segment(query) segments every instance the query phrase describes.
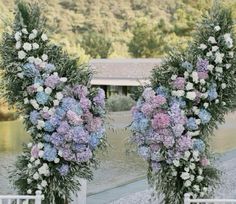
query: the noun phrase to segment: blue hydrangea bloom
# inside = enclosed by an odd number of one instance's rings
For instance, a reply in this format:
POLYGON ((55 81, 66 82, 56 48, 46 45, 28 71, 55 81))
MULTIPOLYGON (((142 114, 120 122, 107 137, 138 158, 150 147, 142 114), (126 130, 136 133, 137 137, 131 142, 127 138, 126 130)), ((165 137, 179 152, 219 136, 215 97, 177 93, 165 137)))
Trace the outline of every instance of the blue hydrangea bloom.
POLYGON ((168 89, 162 86, 160 86, 156 89, 156 93, 159 95, 161 95, 165 97, 168 97, 169 93, 168 94, 168 89))
POLYGON ((61 121, 59 117, 56 115, 53 116, 49 119, 51 120, 49 120, 52 126, 55 127, 59 125, 61 121))
POLYGON ((197 150, 202 153, 205 151, 205 143, 200 139, 194 139, 193 142, 193 149, 196 150, 197 150))
POLYGON ((78 144, 78 143, 74 145, 74 150, 77 152, 82 152, 86 150, 87 149, 87 145, 83 144, 78 144))
POLYGON ((208 91, 208 97, 210 101, 215 100, 218 96, 218 94, 215 86, 211 86, 209 90, 208 91))
POLYGON ((67 112, 69 110, 70 110, 77 105, 77 102, 74 98, 68 97, 64 98, 63 97, 61 107, 63 110, 67 112))
POLYGON ((65 109, 64 111, 61 107, 57 107, 55 112, 59 119, 65 118, 64 117, 66 114, 65 109))
POLYGON ((193 69, 193 65, 187 61, 186 61, 184 62, 183 62, 181 66, 187 70, 189 72, 191 72, 193 69))
POLYGON ((186 108, 186 101, 181 97, 172 97, 171 100, 170 104, 172 105, 176 103, 179 104, 180 108, 182 109, 186 108))
POLYGON ((201 109, 199 113, 199 115, 198 115, 201 120, 202 124, 207 124, 211 119, 211 114, 207 111, 205 109, 201 109))
POLYGON ((138 149, 138 154, 142 157, 147 160, 149 157, 150 159, 150 149, 148 147, 144 146, 140 146, 138 149))
POLYGON ((49 134, 45 134, 43 137, 44 141, 49 142, 50 142, 50 135, 49 134))
POLYGON ((48 132, 53 132, 55 129, 53 125, 52 125, 50 121, 46 121, 44 126, 44 130, 48 132))
POLYGON ((57 156, 57 150, 49 144, 44 144, 44 153, 43 158, 46 160, 50 162, 55 160, 57 156))
POLYGON ((37 125, 39 118, 40 120, 40 115, 38 111, 34 110, 35 111, 31 111, 30 114, 30 120, 33 125, 37 125))
POLYGON ((79 115, 82 115, 83 113, 83 111, 79 103, 78 103, 71 109, 79 115))
POLYGON ((56 69, 54 65, 50 63, 49 63, 47 64, 46 64, 45 68, 46 72, 50 74, 52 72, 56 70, 54 69, 56 69))
POLYGON ((49 98, 49 95, 44 92, 38 92, 36 95, 36 100, 39 104, 43 105, 47 103, 49 98))
POLYGON ((23 72, 25 76, 33 78, 34 77, 38 76, 40 74, 38 69, 36 68, 34 64, 30 63, 27 63, 23 65, 23 72))
POLYGON ((190 117, 189 119, 188 117, 187 126, 188 130, 197 130, 198 128, 198 126, 196 122, 196 119, 192 117, 190 117))
POLYGON ((145 117, 142 113, 139 113, 134 119, 133 123, 131 125, 131 130, 139 132, 144 133, 145 131, 149 126, 149 120, 146 118, 145 117))
POLYGON ((104 129, 103 127, 98 130, 98 131, 91 133, 91 137, 93 137, 93 136, 100 139, 104 136, 105 132, 105 127, 104 129))
POLYGON ((97 147, 97 146, 100 142, 99 137, 98 139, 95 135, 91 135, 89 143, 90 145, 93 149, 97 147))
POLYGON ((42 85, 44 84, 44 83, 43 79, 40 77, 38 76, 34 78, 34 83, 37 84, 35 83, 42 85))
POLYGON ((66 176, 69 172, 69 166, 65 164, 63 164, 63 166, 62 164, 60 168, 58 168, 58 170, 61 176, 66 176))

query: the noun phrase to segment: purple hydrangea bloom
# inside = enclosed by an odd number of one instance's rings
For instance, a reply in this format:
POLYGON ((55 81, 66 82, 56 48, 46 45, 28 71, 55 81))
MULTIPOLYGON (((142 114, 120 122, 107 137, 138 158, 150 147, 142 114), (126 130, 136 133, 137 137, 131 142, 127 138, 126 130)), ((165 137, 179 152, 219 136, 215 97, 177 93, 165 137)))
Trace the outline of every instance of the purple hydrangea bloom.
POLYGON ((97 95, 93 98, 94 103, 99 106, 104 107, 105 105, 105 93, 103 89, 99 88, 98 91, 97 95))
POLYGON ((37 125, 39 118, 40 120, 40 115, 38 111, 34 110, 35 111, 31 111, 30 114, 30 120, 33 125, 37 125))
POLYGON ((62 121, 57 129, 57 132, 60 134, 65 134, 69 131, 70 127, 70 125, 66 122, 68 121, 63 121, 63 123, 62 121))
POLYGON ((60 118, 56 115, 53 116, 49 119, 51 120, 49 120, 52 125, 52 126, 57 127, 60 123, 61 122, 60 118))
POLYGON ((183 152, 192 148, 192 141, 191 137, 186 135, 187 136, 183 136, 181 137, 177 140, 178 150, 182 152, 183 152))
POLYGON ((87 111, 91 108, 91 101, 87 98, 81 98, 80 101, 80 105, 82 109, 82 110, 86 112, 87 111))
POLYGON ((200 59, 202 58, 198 59, 196 66, 197 66, 197 71, 200 72, 207 72, 208 70, 209 61, 208 60, 200 59))
POLYGON ((60 79, 58 75, 54 74, 52 75, 51 75, 48 77, 46 79, 44 83, 44 85, 53 89, 59 84, 60 84, 60 79))
POLYGON ((73 91, 74 95, 80 98, 81 100, 81 98, 85 98, 89 93, 87 87, 82 85, 76 85, 75 87, 74 85, 73 91))
POLYGON ((79 153, 78 152, 76 156, 77 158, 77 162, 85 162, 89 161, 92 157, 93 155, 90 149, 88 148, 84 151, 79 153))
POLYGON ((69 172, 69 166, 65 164, 63 164, 63 166, 62 164, 60 168, 58 168, 58 170, 61 176, 66 176, 69 172))
POLYGON ((51 143, 55 145, 55 146, 59 146, 58 147, 64 143, 64 141, 63 136, 55 132, 51 135, 50 139, 51 143))
POLYGON ((64 111, 68 112, 66 111, 70 110, 77 105, 77 101, 73 98, 69 97, 66 97, 62 99, 62 102, 61 107, 64 111))
POLYGON ((36 95, 36 100, 39 104, 43 105, 47 103, 49 98, 49 95, 44 92, 38 92, 36 95))
POLYGON ((71 132, 73 136, 73 141, 77 142, 78 143, 87 143, 89 140, 89 134, 82 126, 78 126, 73 128, 72 127, 71 132))
POLYGON ((49 144, 44 144, 44 153, 43 158, 46 160, 50 162, 55 160, 57 156, 57 150, 49 144))
POLYGON ((185 84, 186 82, 184 77, 177 77, 173 82, 173 87, 180 90, 184 90, 185 88, 185 84))

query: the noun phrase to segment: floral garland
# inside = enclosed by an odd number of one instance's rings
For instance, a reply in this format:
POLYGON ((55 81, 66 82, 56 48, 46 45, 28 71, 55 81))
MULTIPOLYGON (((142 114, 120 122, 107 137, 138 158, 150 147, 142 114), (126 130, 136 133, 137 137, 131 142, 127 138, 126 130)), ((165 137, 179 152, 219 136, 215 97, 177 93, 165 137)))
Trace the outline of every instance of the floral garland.
POLYGON ((141 156, 148 161, 149 165, 148 175, 150 183, 158 193, 164 195, 164 203, 183 203, 183 198, 185 193, 190 193, 194 198, 201 197, 206 197, 213 192, 213 189, 217 183, 219 171, 212 166, 210 161, 211 159, 208 148, 207 138, 217 126, 217 122, 223 122, 223 115, 234 107, 235 93, 232 89, 236 86, 235 80, 234 41, 234 35, 232 29, 232 20, 230 11, 215 5, 200 25, 194 44, 187 50, 187 54, 172 54, 164 63, 161 68, 154 70, 152 78, 153 86, 145 89, 137 104, 132 110, 133 120, 131 127, 133 133, 132 142, 138 145, 138 151, 141 156))
MULTIPOLYGON (((23 112, 27 130, 31 134, 33 141, 29 143, 20 157, 17 163, 17 171, 13 173, 13 179, 16 185, 22 193, 33 194, 37 191, 41 192, 45 199, 45 203, 57 203, 70 195, 71 191, 75 191, 79 190, 80 184, 75 177, 79 177, 91 179, 92 173, 90 167, 93 162, 94 164, 95 150, 104 146, 105 138, 104 116, 105 114, 105 95, 103 89, 88 89, 86 85, 69 82, 68 78, 74 76, 66 75, 61 75, 58 68, 55 64, 50 62, 50 52, 46 55, 48 38, 45 33, 32 27, 28 27, 21 22, 13 32, 13 34, 7 35, 5 44, 2 49, 8 46, 10 40, 14 57, 10 65, 14 67, 14 71, 8 69, 5 73, 5 80, 13 75, 17 76, 12 83, 20 84, 18 96, 23 97, 17 104, 19 108, 23 112)), ((32 8, 23 3, 19 3, 18 8, 18 15, 22 18, 26 8, 28 13, 40 10, 37 6, 32 8)), ((7 82, 8 94, 13 95, 10 85, 7 82)), ((21 20, 16 17, 17 21, 21 20)))

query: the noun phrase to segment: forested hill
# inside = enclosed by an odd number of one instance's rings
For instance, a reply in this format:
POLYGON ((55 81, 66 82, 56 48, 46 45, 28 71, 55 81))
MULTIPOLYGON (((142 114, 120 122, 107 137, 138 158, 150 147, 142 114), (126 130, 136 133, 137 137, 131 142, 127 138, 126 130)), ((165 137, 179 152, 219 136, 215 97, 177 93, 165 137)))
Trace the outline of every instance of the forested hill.
MULTIPOLYGON (((93 53, 86 50, 86 45, 81 46, 83 37, 91 33, 99 34, 97 38, 102 36, 109 40, 111 46, 108 44, 105 45, 111 47, 108 53, 95 57, 136 57, 154 57, 162 55, 168 51, 169 47, 178 43, 183 47, 189 38, 197 20, 199 20, 201 13, 211 5, 211 0, 38 0, 42 5, 44 13, 48 20, 48 29, 51 36, 57 43, 61 43, 70 53, 76 56, 80 55, 82 61, 88 60, 89 55, 85 55, 85 50, 93 57, 93 53), (142 33, 139 38, 144 39, 147 37, 147 33, 151 34, 151 42, 156 41, 152 44, 159 48, 153 50, 149 53, 136 55, 129 52, 128 46, 135 32, 142 33), (135 27, 136 31, 134 32, 135 27)), ((11 13, 14 7, 14 0, 0 0, 0 10, 1 20, 5 20, 12 16, 11 13)), ((236 0, 220 0, 228 6, 232 7, 236 12, 236 0)), ((95 52, 104 48, 95 48, 101 44, 100 42, 92 44, 95 52)), ((1 21, 0 25, 1 33, 3 28, 3 24, 1 21)), ((141 46, 134 43, 135 48, 141 46)), ((91 40, 96 39, 96 36, 91 40)), ((135 39, 139 41, 140 39, 135 39)))

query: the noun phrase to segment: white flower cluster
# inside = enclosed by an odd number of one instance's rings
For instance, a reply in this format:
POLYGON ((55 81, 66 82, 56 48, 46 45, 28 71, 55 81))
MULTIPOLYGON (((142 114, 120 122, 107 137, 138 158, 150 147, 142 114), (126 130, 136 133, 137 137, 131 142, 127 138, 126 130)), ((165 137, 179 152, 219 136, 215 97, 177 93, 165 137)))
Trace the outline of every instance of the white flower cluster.
MULTIPOLYGON (((27 53, 33 50, 35 50, 39 49, 39 44, 33 41, 36 39, 39 38, 44 42, 48 40, 48 38, 46 34, 42 34, 40 37, 38 32, 35 28, 31 33, 28 32, 26 28, 22 29, 22 30, 15 33, 14 37, 16 41, 15 47, 18 52, 18 58, 19 60, 23 60, 27 57, 27 53)), ((47 60, 47 56, 42 56, 42 60, 45 61, 47 60)))

